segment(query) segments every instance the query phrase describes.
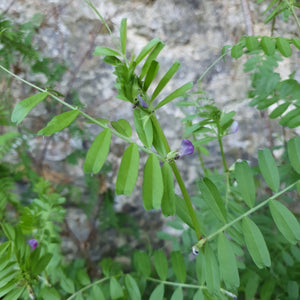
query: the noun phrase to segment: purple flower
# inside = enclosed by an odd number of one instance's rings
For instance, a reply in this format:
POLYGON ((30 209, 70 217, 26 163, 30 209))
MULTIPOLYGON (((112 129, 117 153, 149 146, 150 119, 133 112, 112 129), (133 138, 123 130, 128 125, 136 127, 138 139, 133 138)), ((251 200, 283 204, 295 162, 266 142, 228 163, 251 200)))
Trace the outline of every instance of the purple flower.
POLYGON ((237 133, 238 129, 239 129, 239 125, 237 121, 233 121, 233 122, 229 130, 229 133, 227 134, 233 134, 237 133))
POLYGON ((27 241, 27 243, 31 248, 33 251, 38 245, 38 241, 35 239, 31 239, 27 241))
POLYGON ((137 97, 139 101, 141 106, 144 108, 148 108, 148 105, 140 95, 138 93, 137 97))
POLYGON ((187 140, 188 139, 183 139, 181 144, 179 156, 180 157, 187 155, 189 155, 193 154, 194 150, 194 147, 191 141, 187 140))

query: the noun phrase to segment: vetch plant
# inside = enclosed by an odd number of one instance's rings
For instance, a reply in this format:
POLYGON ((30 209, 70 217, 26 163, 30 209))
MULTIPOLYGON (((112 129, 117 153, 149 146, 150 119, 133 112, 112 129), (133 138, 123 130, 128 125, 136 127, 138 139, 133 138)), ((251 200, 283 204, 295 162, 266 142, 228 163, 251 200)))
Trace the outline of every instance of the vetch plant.
MULTIPOLYGON (((133 140, 131 126, 127 120, 110 121, 106 119, 91 117, 80 108, 67 103, 56 93, 39 87, 21 78, 0 64, 0 69, 40 92, 19 102, 12 113, 11 120, 19 125, 34 107, 49 97, 62 104, 68 110, 54 117, 37 135, 48 136, 65 129, 80 117, 101 127, 102 131, 96 136, 87 153, 83 168, 86 173, 96 174, 102 169, 110 149, 111 136, 115 135, 128 144, 121 161, 116 182, 116 194, 131 195, 138 176, 140 150, 148 154, 143 173, 142 200, 146 210, 161 209, 163 216, 177 215, 181 222, 175 224, 183 230, 181 243, 173 250, 169 259, 161 249, 149 252, 135 251, 132 258, 133 271, 125 275, 115 262, 105 258, 101 263, 102 278, 92 282, 86 274, 82 274, 75 290, 74 282, 63 271, 59 272, 60 288, 54 288, 55 283, 49 284, 48 271, 59 265, 43 245, 49 232, 45 229, 38 238, 40 246, 31 240, 30 245, 34 249, 30 254, 30 246, 25 242, 24 233, 29 234, 34 227, 29 221, 30 212, 41 203, 44 210, 55 210, 50 199, 59 205, 64 201, 57 196, 42 196, 42 203, 37 198, 32 205, 32 210, 25 210, 23 220, 15 230, 11 225, 1 224, 7 240, 0 248, 1 253, 19 267, 18 280, 4 282, 0 287, 0 295, 13 300, 13 285, 19 285, 18 296, 28 293, 32 299, 53 294, 54 299, 61 299, 58 290, 62 289, 61 295, 68 299, 88 297, 92 299, 159 299, 220 299, 237 298, 237 293, 248 300, 260 294, 261 299, 272 299, 273 295, 296 300, 299 294, 300 226, 297 218, 282 202, 292 194, 299 198, 300 182, 300 137, 290 138, 284 146, 285 153, 279 166, 272 154, 272 149, 265 148, 258 151, 258 166, 254 169, 245 161, 238 161, 228 169, 223 143, 223 137, 237 132, 238 124, 234 119, 235 111, 226 112, 219 109, 213 100, 207 98, 201 89, 195 95, 190 95, 191 101, 178 102, 182 107, 189 106, 195 110, 183 120, 186 127, 180 149, 172 151, 156 115, 157 110, 179 97, 186 96, 193 86, 192 82, 186 83, 165 97, 160 97, 162 91, 180 67, 176 61, 158 81, 151 95, 149 89, 158 73, 159 65, 157 58, 164 45, 159 39, 152 39, 137 56, 126 57, 126 44, 127 20, 122 19, 120 29, 120 37, 118 42, 114 39, 115 49, 97 45, 94 55, 104 56, 103 61, 115 67, 117 98, 130 104, 134 108, 132 117, 139 142, 133 140), (176 164, 178 158, 192 154, 195 149, 198 153, 204 176, 197 181, 198 193, 191 199, 176 164), (224 171, 211 171, 205 167, 201 154, 209 154, 205 146, 214 139, 218 142, 224 171), (184 247, 188 248, 196 256, 192 262, 184 247), (181 195, 175 194, 174 178, 180 189, 181 195), (27 261, 39 261, 33 266, 29 265, 27 261), (286 279, 286 285, 282 287, 283 273, 286 279), (189 229, 180 227, 183 221, 189 229), (264 180, 258 182, 260 174, 264 180), (46 273, 39 278, 41 272, 46 273)), ((240 41, 230 49, 231 56, 238 59, 245 53, 258 57, 246 63, 247 71, 254 71, 250 105, 264 109, 277 102, 279 106, 271 113, 270 117, 281 118, 279 122, 282 126, 292 128, 299 126, 297 83, 292 77, 283 82, 270 66, 275 66, 279 55, 286 57, 291 55, 291 43, 299 49, 299 40, 279 37, 242 37, 240 41), (288 107, 293 109, 285 114, 288 107)), ((298 24, 294 8, 299 6, 293 1, 272 1, 277 4, 278 14, 290 9, 298 24)), ((48 224, 51 216, 46 214, 47 218, 43 219, 44 228, 50 227, 50 238, 57 237, 58 232, 48 224)), ((90 1, 86 1, 90 6, 111 32, 105 21, 90 1)), ((13 270, 3 262, 4 266, 0 272, 7 274, 13 270)), ((272 13, 267 20, 275 18, 277 13, 272 13)))

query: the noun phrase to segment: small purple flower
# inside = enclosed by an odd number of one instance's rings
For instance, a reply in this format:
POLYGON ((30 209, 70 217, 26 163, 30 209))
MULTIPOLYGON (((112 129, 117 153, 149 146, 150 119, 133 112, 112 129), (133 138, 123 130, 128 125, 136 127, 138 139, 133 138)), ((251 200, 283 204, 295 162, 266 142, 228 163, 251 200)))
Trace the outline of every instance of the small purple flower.
POLYGON ((140 95, 138 93, 137 97, 139 101, 141 106, 144 108, 148 108, 148 105, 140 95))
POLYGON ((239 125, 237 121, 233 121, 233 122, 229 130, 229 133, 227 134, 233 134, 237 133, 238 129, 239 129, 239 125))
POLYGON ((180 157, 187 155, 189 155, 193 154, 194 150, 194 147, 191 141, 187 140, 188 139, 183 139, 181 144, 179 156, 180 157))
POLYGON ((31 239, 27 241, 27 243, 31 248, 33 251, 38 245, 38 241, 35 239, 31 239))

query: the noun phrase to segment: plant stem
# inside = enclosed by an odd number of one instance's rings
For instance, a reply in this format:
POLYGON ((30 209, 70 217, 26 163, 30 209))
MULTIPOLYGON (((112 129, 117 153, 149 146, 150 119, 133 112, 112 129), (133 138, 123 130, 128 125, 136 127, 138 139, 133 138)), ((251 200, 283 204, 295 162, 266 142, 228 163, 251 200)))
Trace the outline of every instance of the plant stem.
POLYGON ((66 300, 70 300, 74 298, 77 295, 90 288, 95 285, 99 284, 110 279, 110 277, 107 277, 103 278, 92 283, 87 285, 71 295, 71 296, 66 299, 66 300))
MULTIPOLYGON (((194 229, 196 233, 198 239, 201 239, 201 235, 202 236, 199 224, 193 207, 188 193, 175 161, 172 161, 170 164, 171 167, 174 175, 178 183, 187 208, 193 224, 194 229)), ((162 130, 160 125, 155 115, 151 115, 151 119, 159 135, 159 137, 163 143, 166 151, 170 153, 170 148, 164 133, 162 130)))
POLYGON ((222 136, 220 134, 220 129, 218 125, 218 141, 220 149, 222 160, 224 171, 226 174, 228 171, 227 165, 226 161, 223 147, 222 136))
MULTIPOLYGON (((196 289, 207 290, 207 287, 202 285, 186 284, 177 282, 163 281, 155 278, 149 277, 145 278, 149 281, 155 282, 157 283, 161 283, 165 285, 180 287, 185 288, 196 289)), ((220 287, 220 291, 225 294, 235 299, 237 299, 237 296, 228 291, 221 288, 220 287)))
POLYGON ((245 217, 246 217, 252 213, 253 213, 262 207, 269 203, 269 201, 277 198, 289 190, 299 182, 300 182, 300 180, 298 180, 281 191, 275 194, 259 204, 238 217, 232 221, 226 224, 216 231, 205 238, 199 241, 195 246, 195 247, 200 248, 204 245, 204 243, 212 239, 220 233, 224 231, 245 217))

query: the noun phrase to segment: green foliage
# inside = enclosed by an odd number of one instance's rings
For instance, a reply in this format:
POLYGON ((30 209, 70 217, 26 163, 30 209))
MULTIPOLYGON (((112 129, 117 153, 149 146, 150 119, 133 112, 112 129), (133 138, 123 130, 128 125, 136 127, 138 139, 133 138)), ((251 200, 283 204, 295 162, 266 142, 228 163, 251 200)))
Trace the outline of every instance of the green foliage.
MULTIPOLYGON (((1 226, 3 241, 0 247, 0 297, 7 299, 19 298, 76 299, 226 299, 235 297, 270 299, 274 296, 293 299, 299 298, 300 230, 298 219, 287 207, 299 184, 300 162, 298 137, 292 138, 282 145, 285 154, 278 160, 273 157, 272 149, 258 150, 258 167, 252 168, 246 161, 238 162, 228 169, 222 139, 235 131, 234 111, 222 111, 201 89, 189 96, 191 100, 177 103, 186 112, 184 137, 191 139, 198 153, 204 176, 196 182, 199 189, 191 201, 175 162, 181 157, 180 151, 171 151, 163 131, 156 117, 156 110, 183 96, 193 87, 190 81, 157 101, 160 94, 179 68, 179 62, 174 63, 153 88, 159 68, 158 57, 165 44, 158 39, 151 40, 137 56, 127 57, 127 19, 122 19, 120 29, 120 37, 115 49, 100 46, 96 47, 94 54, 104 56, 103 61, 113 66, 116 79, 117 98, 130 103, 134 108, 132 119, 140 144, 132 140, 132 128, 127 120, 110 121, 102 118, 95 119, 85 113, 80 107, 71 105, 60 99, 60 93, 50 89, 39 89, 40 93, 26 98, 16 105, 11 120, 19 125, 35 106, 49 97, 67 106, 70 110, 54 117, 38 134, 51 135, 67 128, 72 129, 79 114, 103 129, 94 139, 87 153, 83 168, 86 173, 99 173, 104 168, 111 144, 111 136, 115 135, 129 144, 122 157, 116 184, 116 194, 131 195, 137 180, 139 167, 139 150, 149 155, 144 166, 142 192, 145 210, 160 209, 165 216, 177 215, 168 225, 182 231, 179 240, 165 233, 159 236, 173 241, 173 250, 168 254, 162 250, 130 251, 132 266, 129 273, 118 263, 111 258, 103 258, 100 263, 102 278, 96 281, 87 270, 88 255, 69 264, 65 264, 61 251, 60 233, 65 213, 64 205, 65 199, 35 173, 27 171, 31 186, 32 200, 19 204, 11 191, 17 182, 8 167, 0 165, 0 208, 3 219, 1 226), (202 156, 209 154, 206 146, 215 139, 218 143, 224 171, 211 171, 205 167, 202 156), (9 218, 4 209, 11 204, 16 212, 13 218, 9 218), (32 237, 39 244, 32 250, 27 241, 32 237), (174 177, 181 191, 182 197, 175 194, 174 177), (197 258, 188 255, 193 244, 193 253, 197 258)), ((251 56, 245 64, 245 72, 251 72, 250 105, 264 110, 277 103, 277 107, 269 114, 272 119, 280 118, 278 123, 284 127, 295 128, 300 125, 299 110, 299 84, 291 73, 289 79, 283 80, 275 70, 282 57, 290 57, 294 48, 300 49, 300 40, 281 37, 255 36, 243 36, 239 42, 231 48, 231 56, 236 59, 246 54, 251 56)), ((99 217, 101 230, 113 227, 122 232, 134 232, 138 237, 138 230, 130 218, 114 211, 112 191, 101 194, 103 198, 99 215, 93 216, 92 212, 99 196, 99 186, 94 179, 85 179, 91 191, 89 202, 85 208, 94 225, 99 217), (132 230, 125 228, 129 222, 132 230)), ((298 6, 294 1, 279 1, 273 0, 266 11, 273 9, 265 21, 273 20, 280 14, 286 17, 298 6)), ((0 137, 0 152, 2 156, 9 152, 18 134, 11 132, 0 137)), ((38 17, 24 27, 32 33, 20 35, 19 42, 25 44, 31 41, 38 17)), ((5 30, 0 34, 1 43, 7 46, 11 30, 11 23, 4 20, 0 24, 5 30)), ((5 69, 14 62, 5 48, 5 64, 0 68, 26 83, 31 84, 5 69)), ((31 70, 42 71, 44 66, 35 63, 31 70)), ((32 49, 22 51, 15 45, 16 49, 26 57, 32 49)), ((107 25, 90 1, 86 1, 102 20, 107 25)), ((78 248, 85 252, 84 245, 78 248)), ((49 76, 49 83, 55 77, 49 76)))

